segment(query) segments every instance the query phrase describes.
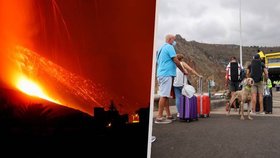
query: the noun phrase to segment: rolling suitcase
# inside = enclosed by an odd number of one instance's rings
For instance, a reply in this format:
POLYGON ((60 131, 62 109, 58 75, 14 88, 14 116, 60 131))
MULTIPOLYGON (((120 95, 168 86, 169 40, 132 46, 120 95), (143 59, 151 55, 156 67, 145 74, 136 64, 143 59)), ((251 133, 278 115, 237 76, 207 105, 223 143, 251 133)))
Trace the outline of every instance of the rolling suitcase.
MULTIPOLYGON (((265 109, 263 109, 265 113, 272 113, 273 106, 272 105, 272 97, 269 93, 269 95, 264 95, 263 98, 263 108, 265 109)), ((259 112, 260 112, 259 96, 257 93, 256 104, 256 110, 254 111, 259 112)))
POLYGON ((197 99, 195 95, 194 95, 190 98, 187 97, 183 95, 181 95, 180 98, 179 115, 179 119, 182 120, 190 121, 194 120, 198 120, 197 113, 197 99))
POLYGON ((197 110, 198 114, 197 112, 198 117, 209 117, 210 115, 210 99, 208 95, 203 95, 202 88, 202 78, 199 78, 198 90, 197 101, 197 110))
POLYGON ((272 106, 273 108, 272 101, 272 96, 269 89, 266 87, 265 88, 264 92, 265 91, 263 99, 263 105, 265 113, 269 114, 270 112, 272 115, 272 106))
POLYGON ((265 95, 263 99, 263 104, 265 113, 272 113, 272 96, 270 95, 265 95))

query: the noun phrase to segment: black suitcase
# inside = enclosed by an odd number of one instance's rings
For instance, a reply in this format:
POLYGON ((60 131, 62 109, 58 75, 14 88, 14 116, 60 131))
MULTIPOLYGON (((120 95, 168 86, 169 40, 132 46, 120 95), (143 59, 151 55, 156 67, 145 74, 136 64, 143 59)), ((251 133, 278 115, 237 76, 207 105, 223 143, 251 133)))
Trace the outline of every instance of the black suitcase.
MULTIPOLYGON (((272 113, 273 106, 272 103, 272 96, 270 95, 267 95, 263 96, 263 104, 264 112, 267 113, 272 113)), ((256 112, 259 112, 260 110, 260 106, 258 98, 259 97, 257 93, 256 108, 256 112)))
POLYGON ((272 115, 272 107, 273 109, 272 104, 272 96, 270 95, 265 95, 263 99, 264 112, 265 111, 267 113, 271 113, 272 115))

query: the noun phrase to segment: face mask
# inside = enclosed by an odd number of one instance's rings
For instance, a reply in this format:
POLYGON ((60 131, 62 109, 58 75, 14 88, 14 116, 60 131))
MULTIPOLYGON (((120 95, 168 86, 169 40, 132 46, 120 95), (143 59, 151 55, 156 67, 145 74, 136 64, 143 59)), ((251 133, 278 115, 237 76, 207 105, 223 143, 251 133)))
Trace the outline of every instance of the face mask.
POLYGON ((176 41, 173 41, 172 45, 175 46, 176 45, 176 41))

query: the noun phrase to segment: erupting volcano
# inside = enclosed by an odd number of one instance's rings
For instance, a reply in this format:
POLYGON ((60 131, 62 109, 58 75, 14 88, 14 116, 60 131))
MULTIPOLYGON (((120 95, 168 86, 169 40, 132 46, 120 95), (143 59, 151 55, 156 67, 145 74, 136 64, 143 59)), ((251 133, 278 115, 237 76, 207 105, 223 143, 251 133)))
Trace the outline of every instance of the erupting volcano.
MULTIPOLYGON (((89 114, 93 116, 93 107, 103 107, 108 110, 110 103, 110 98, 115 94, 106 92, 106 88, 94 83, 90 79, 85 79, 75 74, 68 71, 62 67, 56 64, 34 52, 24 47, 16 46, 14 52, 10 58, 11 62, 12 63, 17 66, 17 70, 19 70, 19 74, 16 78, 15 86, 20 90, 30 95, 35 96, 60 104, 76 109, 80 110, 89 114), (44 91, 43 92, 42 87, 46 87, 44 91)), ((127 101, 114 97, 117 103, 127 104, 127 101)))
POLYGON ((127 150, 142 157, 146 157, 148 127, 152 72, 155 13, 155 1, 147 0, 130 0, 114 1, 92 0, 0 0, 0 128, 0 146, 9 147, 15 151, 27 147, 23 156, 30 157, 34 149, 37 158, 49 152, 52 156, 60 151, 64 154, 75 152, 81 149, 82 153, 89 151, 88 155, 99 153, 108 158, 107 153, 113 153, 118 157, 128 157, 127 150), (118 142, 124 142, 121 147, 118 142))
MULTIPOLYGON (((154 26, 154 17, 150 17, 151 12, 147 12, 139 14, 141 6, 147 7, 144 2, 139 7, 131 2, 122 3, 110 2, 110 6, 107 2, 93 0, 91 1, 84 1, 70 0, 66 2, 53 0, 40 1, 30 0, 23 2, 17 0, 1 1, 1 28, 3 28, 0 33, 1 37, 1 71, 6 74, 1 76, 1 80, 29 94, 33 86, 33 95, 94 115, 93 110, 94 107, 103 107, 107 110, 112 101, 121 114, 134 114, 139 108, 148 108, 150 100, 151 70, 152 66, 153 28, 147 26, 154 26), (29 87, 24 86, 21 84, 29 84, 29 87), (128 8, 124 10, 120 10, 117 8, 128 8), (142 41, 139 46, 137 41, 142 41), (136 31, 140 27, 142 31, 136 31)), ((149 9, 154 10, 152 4, 149 9)))

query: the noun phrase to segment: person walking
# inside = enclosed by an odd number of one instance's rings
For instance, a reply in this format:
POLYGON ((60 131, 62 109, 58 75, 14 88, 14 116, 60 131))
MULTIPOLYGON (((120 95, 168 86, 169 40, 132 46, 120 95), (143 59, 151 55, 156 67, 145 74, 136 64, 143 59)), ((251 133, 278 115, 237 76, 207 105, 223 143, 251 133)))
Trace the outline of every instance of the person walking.
POLYGON ((165 43, 161 47, 158 52, 157 55, 157 79, 159 86, 159 93, 160 97, 158 105, 159 105, 158 109, 158 113, 155 120, 155 123, 159 124, 163 124, 170 123, 175 119, 171 114, 169 106, 169 100, 173 83, 173 79, 176 75, 176 66, 182 71, 184 75, 187 75, 188 73, 182 66, 176 55, 176 52, 174 46, 176 45, 175 36, 171 34, 167 34, 165 38, 165 43), (163 113, 164 109, 166 112, 166 118, 163 117, 163 113))
POLYGON ((258 54, 254 55, 253 60, 252 60, 250 65, 247 68, 247 72, 246 70, 247 76, 253 78, 254 82, 254 84, 251 89, 252 98, 251 101, 252 107, 251 114, 254 115, 256 114, 256 107, 257 97, 259 102, 260 107, 260 111, 259 109, 260 114, 265 114, 263 107, 263 93, 264 87, 263 78, 264 76, 264 82, 266 82, 268 78, 268 71, 263 62, 261 62, 259 53, 258 54), (257 96, 258 94, 258 98, 257 96))
MULTIPOLYGON (((180 98, 182 94, 182 90, 185 80, 186 80, 190 81, 188 79, 179 68, 176 68, 176 77, 174 79, 173 88, 174 86, 176 108, 177 108, 177 117, 179 117, 179 110, 180 102, 180 98)), ((177 54, 177 57, 180 62, 180 63, 187 72, 192 72, 190 73, 194 74, 200 78, 202 78, 202 75, 200 75, 193 69, 184 61, 184 55, 182 54, 177 54)))
MULTIPOLYGON (((230 99, 231 98, 235 95, 235 92, 239 90, 239 86, 241 81, 241 72, 243 68, 237 61, 236 57, 234 56, 230 58, 230 61, 226 67, 226 89, 229 89, 229 92, 231 95, 230 99)), ((236 112, 237 110, 236 102, 233 102, 233 105, 235 109, 236 112)), ((230 107, 226 107, 226 109, 232 108, 230 107)), ((228 103, 227 106, 229 105, 228 103)))

